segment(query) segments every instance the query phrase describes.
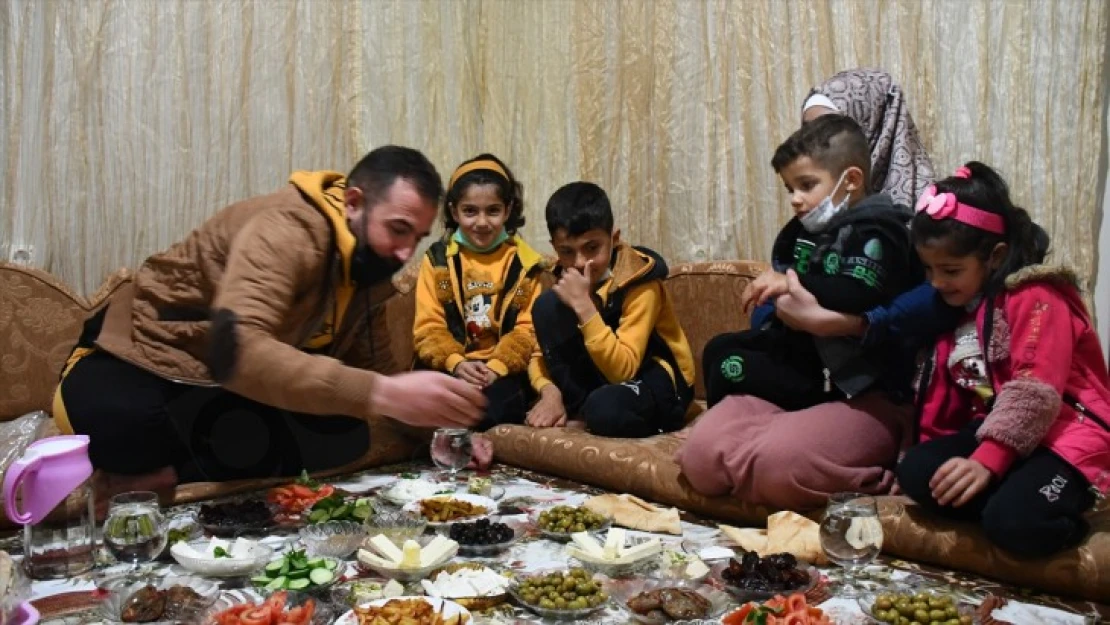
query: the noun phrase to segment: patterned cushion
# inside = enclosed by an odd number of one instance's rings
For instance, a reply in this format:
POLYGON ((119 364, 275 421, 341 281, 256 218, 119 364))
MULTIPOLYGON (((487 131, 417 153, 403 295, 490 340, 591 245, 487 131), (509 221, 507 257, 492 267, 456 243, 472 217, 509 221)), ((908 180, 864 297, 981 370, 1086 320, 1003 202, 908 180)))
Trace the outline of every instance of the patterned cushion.
MULTIPOLYGON (((745 503, 731 497, 706 497, 692 491, 672 457, 682 442, 673 433, 639 440, 603 438, 575 429, 507 425, 495 427, 488 434, 494 443, 495 457, 499 462, 594 485, 617 493, 628 493, 715 519, 758 527, 764 527, 766 518, 774 510, 745 503)), ((1093 532, 1083 546, 1044 560, 1020 561, 988 543, 975 524, 961 524, 929 516, 906 498, 885 498, 904 504, 904 512, 884 522, 884 551, 902 558, 970 572, 1045 591, 1103 601, 1110 598, 1110 510, 1091 515, 1093 532)), ((820 521, 820 510, 810 516, 820 521)))
POLYGON ((6 421, 35 410, 49 409, 54 388, 63 365, 79 336, 83 322, 117 289, 130 279, 130 273, 124 269, 109 277, 93 297, 87 299, 77 296, 48 273, 22 266, 0 263, 0 378, 0 421, 6 421))

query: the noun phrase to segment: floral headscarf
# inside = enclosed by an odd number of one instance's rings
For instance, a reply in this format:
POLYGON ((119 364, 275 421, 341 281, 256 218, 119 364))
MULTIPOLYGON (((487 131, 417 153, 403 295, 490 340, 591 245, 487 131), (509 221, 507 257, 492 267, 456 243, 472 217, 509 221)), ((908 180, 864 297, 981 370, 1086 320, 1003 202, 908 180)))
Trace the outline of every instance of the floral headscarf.
POLYGON ((901 89, 887 72, 875 69, 853 69, 838 73, 810 92, 806 99, 815 94, 822 94, 834 103, 839 112, 850 117, 860 125, 869 140, 872 161, 871 180, 873 192, 885 192, 898 204, 912 207, 926 186, 934 182, 935 175, 933 165, 921 142, 901 89))

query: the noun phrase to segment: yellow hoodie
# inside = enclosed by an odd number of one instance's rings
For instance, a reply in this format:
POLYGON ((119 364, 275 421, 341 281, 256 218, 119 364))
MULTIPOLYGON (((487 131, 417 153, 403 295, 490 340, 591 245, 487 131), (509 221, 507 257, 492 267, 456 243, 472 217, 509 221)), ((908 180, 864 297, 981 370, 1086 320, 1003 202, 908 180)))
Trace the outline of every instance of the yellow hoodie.
POLYGON ((541 277, 545 269, 542 257, 516 235, 491 252, 482 254, 460 247, 453 239, 434 244, 445 247, 446 266, 438 266, 433 262, 434 250, 429 250, 422 262, 416 289, 416 310, 413 329, 415 355, 425 366, 451 373, 463 360, 480 360, 501 376, 524 372, 535 349, 535 338, 531 315, 532 305, 542 290, 541 277), (509 332, 503 332, 509 305, 502 301, 502 293, 510 293, 517 312, 515 323, 509 332), (463 324, 461 336, 456 336, 449 327, 447 306, 451 306, 463 324), (505 284, 514 258, 519 258, 522 268, 514 286, 505 284))

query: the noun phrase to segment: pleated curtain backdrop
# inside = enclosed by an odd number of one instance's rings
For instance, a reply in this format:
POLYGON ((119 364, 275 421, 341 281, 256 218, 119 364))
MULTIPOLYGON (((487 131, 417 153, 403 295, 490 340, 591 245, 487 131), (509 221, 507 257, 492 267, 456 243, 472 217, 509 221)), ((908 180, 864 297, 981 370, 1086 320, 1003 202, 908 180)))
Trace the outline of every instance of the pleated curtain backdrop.
POLYGON ((774 147, 799 125, 801 101, 812 85, 840 70, 860 66, 884 67, 901 83, 926 146, 942 174, 973 157, 997 166, 1010 181, 1014 195, 1053 234, 1056 259, 1093 278, 1101 190, 1108 3, 1100 0, 58 0, 8 0, 0 10, 0 245, 34 244, 37 264, 89 294, 107 274, 169 245, 228 202, 281 187, 293 169, 348 169, 365 150, 391 142, 425 150, 446 178, 454 164, 483 150, 505 158, 526 186, 527 239, 548 250, 542 210, 549 193, 570 180, 591 179, 609 190, 625 239, 653 247, 673 261, 767 257, 773 236, 791 214, 784 192, 769 163, 774 147))

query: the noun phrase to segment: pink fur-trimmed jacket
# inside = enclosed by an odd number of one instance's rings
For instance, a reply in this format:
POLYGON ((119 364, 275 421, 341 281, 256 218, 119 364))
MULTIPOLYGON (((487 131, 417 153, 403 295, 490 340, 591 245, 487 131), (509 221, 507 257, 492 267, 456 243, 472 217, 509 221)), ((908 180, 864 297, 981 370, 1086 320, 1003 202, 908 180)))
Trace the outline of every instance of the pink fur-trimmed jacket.
MULTIPOLYGON (((1029 455, 1039 444, 1049 449, 1080 471, 1097 491, 1105 495, 1110 487, 1110 380, 1099 340, 1079 293, 1076 277, 1069 269, 1033 265, 1008 277, 1005 291, 995 298, 991 346, 984 347, 996 399, 977 435, 980 445, 971 456, 999 476, 1005 473, 1016 459, 1029 455)), ((977 416, 966 391, 961 390, 952 379, 946 364, 954 345, 954 333, 939 336, 931 362, 925 366, 932 374, 920 397, 920 437, 921 441, 954 433, 977 416)), ((984 339, 985 302, 975 311, 980 342, 984 339)))

